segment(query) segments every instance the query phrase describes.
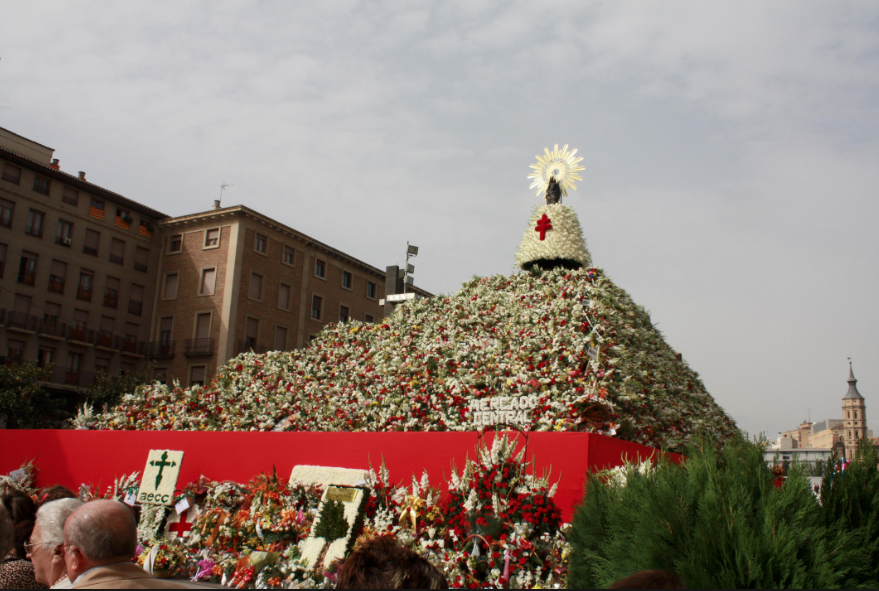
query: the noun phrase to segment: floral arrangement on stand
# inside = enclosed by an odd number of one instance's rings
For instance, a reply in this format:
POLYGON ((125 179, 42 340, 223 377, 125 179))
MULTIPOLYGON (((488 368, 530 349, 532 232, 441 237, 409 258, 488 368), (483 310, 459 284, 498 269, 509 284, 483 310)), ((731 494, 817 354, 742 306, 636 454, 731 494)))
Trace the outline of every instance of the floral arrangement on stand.
POLYGON ((697 430, 720 442, 736 432, 736 426, 707 392, 698 376, 664 340, 647 313, 599 269, 557 270, 473 279, 452 296, 413 300, 400 305, 381 325, 354 321, 327 326, 307 348, 289 352, 245 353, 227 363, 209 384, 188 388, 157 383, 140 388, 104 414, 86 407, 74 421, 77 428, 159 430, 298 430, 340 431, 473 430, 470 414, 471 401, 500 396, 538 398, 525 429, 541 431, 587 431, 620 437, 637 443, 679 451, 697 430))
POLYGON ((19 469, 13 471, 6 475, 0 475, 0 494, 6 494, 13 490, 19 491, 31 497, 32 499, 37 500, 38 496, 38 490, 35 484, 38 471, 34 460, 26 460, 19 469))

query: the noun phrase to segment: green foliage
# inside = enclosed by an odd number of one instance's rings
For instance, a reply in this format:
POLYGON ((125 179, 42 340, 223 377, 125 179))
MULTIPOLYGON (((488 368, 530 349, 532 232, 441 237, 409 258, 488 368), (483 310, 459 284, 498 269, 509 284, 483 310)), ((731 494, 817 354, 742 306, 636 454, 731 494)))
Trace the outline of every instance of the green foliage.
POLYGON ((617 475, 589 475, 586 496, 575 516, 571 535, 570 588, 602 588, 637 571, 654 569, 671 570, 683 578, 689 588, 817 588, 868 585, 874 580, 863 575, 867 557, 860 545, 864 533, 826 522, 802 465, 793 465, 784 486, 777 487, 763 457, 764 444, 753 444, 740 437, 719 448, 697 440, 687 448, 685 462, 680 465, 663 459, 654 470, 644 472, 632 467, 617 475))
POLYGON ((342 502, 334 500, 327 500, 322 509, 319 517, 319 521, 316 527, 315 536, 324 538, 328 542, 345 537, 349 529, 349 525, 344 515, 344 506, 342 502))
POLYGON ((124 394, 133 393, 137 387, 149 383, 149 374, 152 364, 143 364, 134 371, 130 371, 117 375, 105 373, 96 374, 94 383, 85 392, 84 399, 98 409, 111 407, 119 401, 124 394))
POLYGON ((0 365, 0 416, 5 415, 8 428, 47 428, 55 426, 64 416, 58 405, 39 382, 49 379, 50 369, 37 367, 32 361, 21 364, 0 365))

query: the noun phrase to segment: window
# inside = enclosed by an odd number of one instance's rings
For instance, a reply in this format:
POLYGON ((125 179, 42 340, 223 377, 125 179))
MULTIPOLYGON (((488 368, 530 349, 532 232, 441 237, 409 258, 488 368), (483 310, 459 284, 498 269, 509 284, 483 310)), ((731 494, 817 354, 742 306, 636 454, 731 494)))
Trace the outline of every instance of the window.
POLYGON ((84 242, 83 253, 93 256, 97 256, 99 247, 100 237, 100 232, 91 229, 87 229, 84 242))
POLYGON ((190 368, 190 386, 204 386, 206 373, 206 366, 194 366, 190 368))
POLYGON ((136 247, 135 256, 134 269, 142 272, 146 272, 148 268, 148 262, 149 250, 138 246, 136 247))
POLYGON ((375 321, 374 316, 370 314, 366 314, 365 317, 365 321, 368 323, 374 323, 375 321))
POLYGON ((34 191, 41 194, 48 195, 49 191, 50 181, 47 179, 39 176, 35 176, 33 186, 34 191))
POLYGON ((136 315, 141 315, 143 306, 144 288, 143 286, 132 284, 130 292, 130 296, 128 309, 129 313, 136 315))
POLYGON ((251 273, 251 276, 249 288, 249 296, 251 299, 260 300, 262 292, 262 282, 263 276, 256 273, 251 273))
POLYGON ((220 229, 218 228, 206 230, 205 237, 205 248, 214 247, 218 246, 219 244, 220 229))
POLYGON ((43 368, 47 368, 53 363, 54 355, 55 350, 52 348, 41 346, 38 353, 38 363, 39 367, 43 368))
POLYGON ((209 312, 197 314, 196 318, 195 335, 195 339, 204 340, 210 339, 211 331, 211 313, 209 312))
POLYGON ((23 355, 25 343, 17 340, 7 339, 7 361, 11 362, 20 363, 23 361, 23 355))
POLYGON ((17 313, 25 315, 29 315, 31 310, 31 297, 21 294, 15 294, 13 305, 13 311, 17 313))
POLYGON ((165 384, 167 383, 167 378, 168 368, 164 367, 158 367, 154 369, 154 380, 160 383, 165 384))
POLYGON ((72 240, 72 223, 63 219, 59 219, 56 234, 55 243, 63 246, 70 247, 72 240))
POLYGON ((88 312, 83 310, 75 309, 73 317, 73 327, 80 330, 84 330, 86 327, 88 319, 88 312))
POLYGON ((163 299, 174 299, 177 297, 178 287, 178 273, 171 273, 165 275, 163 294, 163 299))
POLYGON ((245 342, 244 344, 245 348, 254 348, 258 337, 259 325, 259 319, 248 317, 246 321, 245 334, 245 342))
POLYGON ((104 219, 104 202, 94 198, 90 198, 89 216, 98 219, 104 219))
POLYGON ((282 283, 279 287, 278 298, 278 307, 285 310, 289 310, 290 306, 290 286, 282 283))
POLYGON ((18 282, 27 285, 34 285, 35 281, 37 258, 36 254, 24 251, 20 260, 20 264, 18 282))
POLYGON ((124 229, 128 229, 130 224, 133 220, 128 211, 117 208, 114 224, 118 227, 124 229))
POLYGON ((214 293, 216 276, 216 268, 211 268, 209 269, 203 269, 200 286, 200 295, 210 295, 214 293))
POLYGON ((353 283, 353 278, 351 273, 343 270, 342 277, 342 286, 348 289, 352 289, 353 283))
POLYGON ((26 232, 26 234, 38 237, 41 237, 43 232, 43 226, 44 214, 45 213, 30 209, 28 213, 26 232))
POLYGON ((74 375, 78 375, 80 371, 82 366, 83 354, 70 352, 68 355, 68 365, 69 373, 74 375))
POLYGON ((109 373, 110 360, 107 358, 96 357, 95 364, 96 373, 105 375, 109 373))
POLYGON ((63 294, 66 276, 67 264, 61 261, 53 260, 51 263, 48 290, 55 293, 63 294))
POLYGON ((278 351, 282 351, 286 350, 287 328, 279 326, 276 326, 275 335, 274 346, 274 350, 278 351))
POLYGON ((4 199, 0 199, 0 225, 7 227, 11 227, 11 223, 12 215, 14 208, 14 203, 10 201, 4 199))
POLYGON ((119 279, 111 277, 107 277, 106 282, 104 300, 104 306, 106 307, 117 308, 118 304, 120 281, 119 279))
POLYGON ((316 259, 315 266, 315 275, 319 277, 325 277, 326 267, 325 262, 319 259, 316 259))
POLYGON ((120 265, 124 263, 125 242, 116 238, 112 238, 109 259, 109 261, 120 265))
POLYGON ((283 262, 290 265, 294 265, 295 257, 295 250, 291 247, 285 245, 283 249, 283 262))
POLYGON ((21 169, 8 163, 4 163, 2 174, 2 179, 15 184, 19 184, 20 180, 21 173, 21 169))
POLYGON ((311 314, 312 319, 317 319, 318 321, 321 317, 322 307, 322 298, 315 295, 313 298, 311 314))
POLYGON ((115 319, 111 317, 101 316, 100 327, 100 331, 103 335, 108 336, 112 335, 115 327, 115 319))
POLYGON ((163 317, 160 321, 160 326, 159 333, 160 343, 166 346, 172 342, 173 317, 163 317))
POLYGON ((317 336, 313 334, 309 335, 309 343, 310 343, 315 340, 316 340, 317 336))
POLYGON ((340 322, 344 323, 349 320, 350 312, 349 307, 342 305, 340 308, 340 314, 339 318, 340 322))
POLYGON ((267 249, 267 240, 266 236, 256 233, 255 238, 254 250, 262 253, 266 253, 267 249))
POLYGON ((0 244, 0 278, 2 278, 4 273, 5 268, 5 264, 7 253, 7 244, 0 244))
POLYGON ((367 284, 367 297, 371 299, 375 299, 376 297, 376 285, 374 282, 368 281, 367 284))
POLYGON ((169 237, 169 246, 168 253, 177 253, 182 251, 183 238, 183 234, 177 234, 169 237))
POLYGON ((65 186, 62 195, 62 202, 75 206, 77 206, 78 202, 79 192, 73 188, 65 186))
POLYGON ((87 301, 91 301, 92 293, 93 273, 85 271, 81 271, 77 289, 77 299, 87 301))

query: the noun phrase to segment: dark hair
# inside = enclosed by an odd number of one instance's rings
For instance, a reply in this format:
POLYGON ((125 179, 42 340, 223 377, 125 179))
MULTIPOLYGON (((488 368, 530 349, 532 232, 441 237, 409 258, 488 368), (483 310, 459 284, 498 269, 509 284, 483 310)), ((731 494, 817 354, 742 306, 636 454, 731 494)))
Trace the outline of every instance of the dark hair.
POLYGON ((683 580, 673 572, 664 570, 647 570, 637 572, 629 576, 619 580, 610 585, 609 589, 687 589, 683 580))
POLYGON ((448 583, 442 572, 435 566, 413 551, 400 545, 393 536, 379 536, 371 539, 363 544, 341 563, 337 572, 336 589, 431 589, 448 588, 448 583))
POLYGON ((25 558, 26 552, 24 546, 30 539, 35 523, 33 520, 25 520, 16 524, 13 529, 14 550, 16 555, 20 558, 25 558))
POLYGON ((67 488, 60 485, 55 485, 43 489, 40 499, 40 505, 57 500, 67 498, 77 498, 77 495, 67 488))
POLYGON ((11 489, 5 494, 0 496, 0 500, 8 512, 10 517, 14 524, 29 520, 34 522, 36 514, 36 505, 30 497, 23 493, 15 489, 11 489))

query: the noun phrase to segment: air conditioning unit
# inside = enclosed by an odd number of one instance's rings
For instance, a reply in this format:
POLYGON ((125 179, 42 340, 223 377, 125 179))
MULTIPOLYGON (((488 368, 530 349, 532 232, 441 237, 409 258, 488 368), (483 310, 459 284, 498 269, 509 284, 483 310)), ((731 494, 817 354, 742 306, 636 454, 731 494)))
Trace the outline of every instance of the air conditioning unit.
POLYGON ((66 237, 62 239, 62 244, 66 246, 70 246, 72 243, 72 242, 71 238, 67 237, 66 237))

